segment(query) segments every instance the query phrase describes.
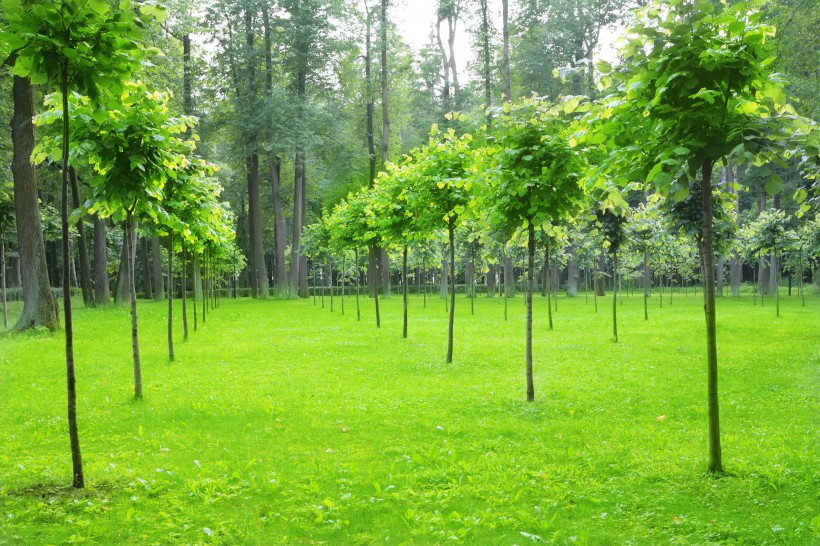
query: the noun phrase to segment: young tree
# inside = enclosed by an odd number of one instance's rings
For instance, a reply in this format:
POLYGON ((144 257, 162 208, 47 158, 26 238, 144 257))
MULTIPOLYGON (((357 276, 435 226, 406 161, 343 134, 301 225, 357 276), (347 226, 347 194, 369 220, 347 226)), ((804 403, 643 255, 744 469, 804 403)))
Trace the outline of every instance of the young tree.
POLYGON ((532 300, 534 261, 536 244, 535 229, 549 222, 558 222, 577 209, 583 196, 583 191, 580 182, 583 164, 577 154, 570 148, 566 135, 566 126, 555 110, 550 110, 548 106, 534 100, 526 100, 511 106, 505 106, 498 118, 495 132, 497 145, 480 149, 482 161, 488 164, 486 181, 476 199, 478 208, 485 211, 491 226, 510 231, 520 228, 527 230, 526 341, 526 373, 527 401, 534 401, 534 388, 532 358, 532 300))
MULTIPOLYGON (((105 0, 61 0, 57 2, 33 0, 25 3, 8 2, 4 4, 10 26, 5 38, 18 51, 13 71, 16 76, 31 78, 32 84, 47 83, 60 92, 62 115, 62 148, 54 157, 62 160, 61 204, 62 210, 63 304, 65 325, 69 431, 72 451, 74 488, 84 488, 84 479, 76 420, 76 402, 73 345, 73 334, 69 274, 68 180, 69 174, 69 91, 74 90, 86 96, 97 97, 103 88, 113 93, 121 89, 124 76, 134 70, 145 53, 139 42, 139 28, 142 24, 131 2, 123 2, 118 10, 112 12, 105 0)), ((139 4, 142 16, 149 18, 164 18, 164 9, 151 4, 139 4)))
POLYGON ((794 110, 786 104, 781 79, 769 73, 765 41, 775 30, 763 23, 762 14, 745 3, 718 8, 709 0, 670 0, 661 4, 653 4, 640 12, 621 56, 623 65, 614 71, 604 63, 598 63, 603 73, 602 87, 617 81, 618 90, 602 104, 608 120, 602 131, 589 131, 582 137, 588 141, 605 143, 614 152, 602 171, 619 173, 620 180, 630 180, 638 157, 648 157, 646 180, 663 194, 681 198, 696 187, 689 182, 695 179, 701 201, 698 242, 702 262, 708 369, 709 467, 710 472, 721 472, 723 467, 720 439, 715 298, 713 169, 722 158, 769 155, 785 150, 785 116, 776 115, 781 111, 793 117, 794 110), (641 140, 625 139, 618 126, 643 128, 641 140))

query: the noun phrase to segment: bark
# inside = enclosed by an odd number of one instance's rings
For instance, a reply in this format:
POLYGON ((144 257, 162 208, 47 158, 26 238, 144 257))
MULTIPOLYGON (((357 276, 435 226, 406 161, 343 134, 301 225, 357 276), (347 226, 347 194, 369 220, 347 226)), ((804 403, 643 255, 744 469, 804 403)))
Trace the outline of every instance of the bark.
MULTIPOLYGON (((79 218, 76 223, 76 227, 78 234, 77 248, 79 256, 80 267, 79 278, 82 296, 85 306, 94 306, 94 298, 92 292, 89 256, 85 226, 83 219, 79 218)), ((81 202, 79 192, 79 186, 76 172, 73 168, 69 168, 69 175, 72 191, 72 207, 76 210, 80 208, 81 202)))
MULTIPOLYGON (((387 17, 388 0, 381 0, 380 11, 380 59, 381 63, 380 70, 381 92, 382 127, 382 152, 381 161, 382 167, 390 158, 390 138, 391 134, 389 114, 389 99, 388 72, 387 45, 388 15, 387 17)), ((381 248, 380 257, 380 265, 382 289, 383 295, 390 296, 392 291, 389 258, 385 250, 381 248)))
POLYGON ((445 112, 451 112, 450 91, 450 79, 449 58, 442 41, 440 29, 441 19, 439 19, 436 26, 436 36, 442 61, 442 64, 444 80, 442 91, 442 105, 445 112))
POLYGON ((487 293, 487 298, 492 298, 495 296, 496 284, 496 275, 497 273, 496 266, 491 263, 488 267, 488 272, 486 277, 487 293))
POLYGON ((717 261, 716 280, 716 297, 723 297, 724 274, 725 266, 725 259, 723 256, 719 256, 717 261))
POLYGON ((454 320, 455 292, 455 258, 454 235, 455 227, 452 221, 448 227, 450 259, 449 267, 450 281, 450 302, 448 332, 448 345, 446 363, 452 363, 453 355, 454 320))
POLYGON ((510 298, 515 296, 515 276, 511 256, 505 256, 503 260, 504 286, 505 298, 510 298))
POLYGON ((359 260, 358 249, 354 249, 355 268, 356 276, 356 295, 355 297, 356 301, 357 321, 361 321, 360 302, 359 298, 360 294, 360 279, 359 260))
POLYGON ((123 223, 123 232, 122 245, 120 255, 120 260, 115 298, 115 302, 119 305, 126 305, 130 300, 130 290, 132 270, 129 266, 129 259, 132 264, 135 260, 136 246, 136 241, 129 239, 127 223, 123 223))
POLYGON ((408 268, 407 264, 408 254, 408 249, 407 245, 404 245, 402 258, 403 290, 403 338, 408 338, 408 268))
POLYGON ((249 253, 251 270, 250 280, 252 297, 267 298, 269 294, 268 282, 262 240, 262 226, 260 200, 259 161, 258 153, 254 152, 248 157, 248 171, 247 176, 248 194, 249 239, 251 248, 249 253))
POLYGON ((76 383, 73 347, 73 334, 72 305, 69 281, 69 271, 67 266, 70 254, 69 247, 69 205, 68 201, 69 167, 68 163, 69 147, 68 72, 67 62, 64 62, 62 68, 62 84, 61 88, 63 117, 62 124, 62 136, 63 140, 62 151, 61 216, 62 251, 63 269, 63 302, 66 356, 67 396, 67 413, 72 461, 73 488, 84 488, 84 476, 78 430, 76 403, 76 383))
MULTIPOLYGON (((461 99, 460 86, 457 72, 454 47, 457 23, 458 19, 458 12, 456 10, 447 17, 448 29, 449 66, 451 71, 451 75, 453 86, 453 100, 456 110, 461 110, 461 99)), ((457 5, 454 1, 453 5, 457 5)))
MULTIPOLYGON (((125 252, 125 268, 128 272, 126 276, 125 280, 130 298, 131 318, 131 330, 132 352, 134 375, 134 395, 135 399, 142 399, 142 388, 141 365, 139 349, 138 332, 138 323, 136 289, 134 279, 134 259, 135 255, 132 250, 131 252, 125 252)), ((129 211, 125 224, 125 230, 124 247, 127 246, 135 247, 136 229, 136 223, 132 215, 129 211)))
POLYGON ((708 395, 709 448, 709 472, 722 472, 722 458, 720 438, 718 388, 715 291, 713 237, 713 210, 711 180, 713 161, 709 158, 702 163, 702 178, 703 220, 701 250, 704 279, 703 289, 704 293, 704 305, 706 328, 708 379, 707 391, 708 395))
MULTIPOLYGON (((548 321, 549 329, 553 331, 552 302, 552 290, 549 284, 550 277, 549 270, 549 258, 550 260, 549 246, 545 250, 544 270, 545 290, 547 296, 548 310, 548 321)), ((532 297, 532 289, 530 289, 530 301, 532 297)))
POLYGON ((2 284, 1 288, 2 294, 3 329, 8 329, 7 299, 6 274, 5 242, 5 234, 0 231, 0 275, 2 284))
POLYGON ((528 255, 527 278, 525 297, 526 301, 526 371, 527 401, 531 402, 534 401, 534 388, 532 354, 532 307, 534 272, 535 240, 535 232, 533 224, 529 222, 528 227, 528 255))
POLYGON ((490 30, 488 7, 488 0, 479 0, 479 7, 481 23, 481 54, 482 60, 485 107, 489 109, 492 105, 492 87, 491 82, 492 74, 491 69, 490 30))
POLYGON ((598 271, 595 278, 595 292, 597 296, 605 296, 606 266, 606 256, 604 252, 601 252, 599 255, 598 271))
POLYGON ((509 15, 508 0, 502 0, 502 28, 503 50, 503 89, 505 102, 511 102, 510 60, 509 20, 509 15))
POLYGON ((304 177, 305 157, 303 152, 297 152, 295 159, 294 194, 293 207, 292 230, 291 261, 290 290, 292 295, 297 295, 299 291, 300 273, 301 262, 300 258, 301 254, 301 234, 303 222, 302 211, 303 210, 301 205, 304 199, 304 187, 302 182, 304 177))
MULTIPOLYGON (((618 287, 618 283, 613 282, 613 303, 612 307, 613 325, 613 338, 614 342, 618 343, 617 320, 617 309, 618 287)), ((614 265, 613 270, 613 274, 615 277, 618 273, 618 256, 617 251, 613 253, 613 261, 614 265)))
POLYGON ((447 285, 449 277, 448 270, 449 272, 449 266, 447 258, 443 256, 441 263, 441 279, 439 284, 440 286, 440 297, 446 299, 448 295, 448 289, 447 285))
POLYGON ((101 218, 96 213, 93 217, 94 229, 94 249, 95 281, 94 285, 95 291, 95 301, 97 305, 105 305, 110 303, 110 296, 107 257, 107 229, 106 220, 101 218))
POLYGON ((188 337, 187 301, 187 280, 188 272, 186 250, 184 238, 181 242, 182 262, 182 306, 183 328, 183 341, 187 341, 188 337))
POLYGON ((380 249, 375 247, 371 247, 368 252, 367 273, 368 289, 371 297, 375 297, 376 294, 380 287, 380 269, 379 265, 380 257, 380 249))
POLYGON ((166 296, 164 282, 164 274, 161 256, 161 245, 158 234, 151 237, 151 268, 153 279, 152 284, 154 299, 159 302, 164 301, 166 296))
POLYGON ((145 299, 153 299, 152 278, 152 274, 149 266, 150 262, 149 263, 148 240, 143 236, 140 240, 140 255, 142 264, 143 282, 143 291, 145 299))
POLYGON ((168 288, 167 292, 168 296, 168 308, 167 327, 168 339, 169 359, 172 363, 174 360, 173 332, 173 295, 174 291, 173 268, 173 232, 169 232, 169 236, 167 253, 168 261, 168 288))
POLYGON ((32 87, 29 79, 13 77, 13 116, 11 122, 12 143, 13 147, 12 168, 17 232, 23 303, 23 311, 14 327, 15 331, 41 326, 53 331, 59 328, 59 320, 55 301, 51 290, 39 208, 38 193, 35 169, 30 160, 35 143, 34 127, 32 120, 34 113, 34 96, 32 87))
POLYGON ((568 248, 567 277, 567 288, 566 292, 568 297, 576 297, 578 292, 578 282, 580 275, 580 271, 576 256, 576 249, 575 244, 571 244, 568 248))

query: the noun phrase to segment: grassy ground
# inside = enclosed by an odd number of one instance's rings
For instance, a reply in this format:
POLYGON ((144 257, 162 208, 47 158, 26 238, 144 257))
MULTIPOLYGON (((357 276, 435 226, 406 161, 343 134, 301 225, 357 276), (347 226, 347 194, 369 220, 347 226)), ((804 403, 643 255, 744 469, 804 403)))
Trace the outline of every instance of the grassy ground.
POLYGON ((133 402, 128 312, 121 308, 77 310, 75 330, 81 440, 89 488, 72 492, 66 420, 63 337, 42 332, 0 339, 0 544, 55 544, 86 541, 101 544, 603 544, 819 544, 820 540, 820 441, 819 437, 820 299, 813 295, 802 308, 796 298, 782 298, 782 318, 775 318, 773 301, 721 300, 718 321, 724 477, 706 475, 706 378, 702 300, 692 292, 660 307, 655 296, 646 323, 640 297, 625 298, 619 310, 621 343, 612 343, 610 297, 595 314, 592 299, 560 297, 554 332, 546 329, 546 300, 535 299, 535 403, 525 403, 523 298, 511 299, 508 322, 498 301, 478 298, 474 317, 464 296, 457 298, 455 363, 445 365, 446 317, 444 301, 411 299, 409 340, 401 340, 401 298, 383 301, 382 329, 374 329, 372 300, 362 300, 362 321, 357 323, 354 300, 346 299, 346 314, 306 301, 223 301, 185 345, 177 336, 177 361, 169 364, 165 344, 164 304, 140 303, 145 400, 133 402))

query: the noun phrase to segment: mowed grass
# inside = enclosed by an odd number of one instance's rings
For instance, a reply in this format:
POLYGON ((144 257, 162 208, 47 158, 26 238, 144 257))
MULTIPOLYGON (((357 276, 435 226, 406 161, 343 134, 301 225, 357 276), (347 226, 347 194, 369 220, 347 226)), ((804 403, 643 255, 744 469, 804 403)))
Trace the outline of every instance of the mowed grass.
POLYGON ((660 306, 655 295, 646 322, 640 296, 626 297, 618 308, 620 343, 611 342, 611 295, 600 301, 597 315, 591 298, 559 298, 554 331, 547 330, 546 299, 535 298, 534 343, 536 402, 525 402, 523 296, 510 300, 508 321, 498 300, 477 298, 473 316, 467 298, 457 297, 454 363, 444 364, 447 317, 444 300, 411 298, 409 340, 401 339, 401 297, 382 300, 382 328, 376 330, 372 300, 362 298, 362 321, 357 323, 354 299, 346 297, 344 317, 338 296, 330 313, 330 302, 223 300, 185 344, 177 325, 176 362, 167 361, 165 304, 140 302, 140 329, 145 399, 133 402, 129 315, 126 309, 77 309, 75 328, 79 422, 88 489, 72 491, 65 407, 64 337, 40 333, 0 338, 0 544, 56 544, 85 541, 98 544, 811 544, 820 543, 820 380, 820 298, 782 298, 782 318, 776 318, 773 298, 754 306, 751 297, 718 301, 721 418, 725 476, 707 474, 706 366, 702 298, 692 291, 660 306))

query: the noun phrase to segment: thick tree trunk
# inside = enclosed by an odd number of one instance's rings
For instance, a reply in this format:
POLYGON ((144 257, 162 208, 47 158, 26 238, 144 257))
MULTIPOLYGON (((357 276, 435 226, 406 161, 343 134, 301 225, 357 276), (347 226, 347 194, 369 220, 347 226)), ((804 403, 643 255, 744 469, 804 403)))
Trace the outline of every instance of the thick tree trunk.
POLYGON ((534 401, 534 386, 533 373, 532 350, 532 308, 534 273, 535 241, 535 232, 533 224, 529 222, 528 227, 528 256, 527 279, 525 296, 526 302, 526 348, 525 352, 526 362, 526 373, 527 401, 531 402, 534 401))
POLYGON ((34 127, 32 120, 34 113, 34 95, 30 80, 14 76, 13 81, 13 116, 11 122, 11 128, 13 151, 12 166, 19 258, 21 271, 23 310, 14 328, 17 331, 39 326, 55 331, 59 326, 56 303, 51 291, 40 215, 37 184, 34 167, 30 159, 35 144, 34 127))
POLYGON ((487 296, 488 298, 492 298, 495 296, 496 286, 496 278, 497 270, 495 265, 491 264, 488 267, 488 271, 486 276, 487 296))
POLYGON ((95 301, 97 305, 105 305, 110 303, 110 295, 107 256, 107 229, 106 220, 96 215, 93 215, 94 231, 94 250, 95 282, 94 286, 95 290, 95 301))
POLYGON ((503 268, 504 282, 505 298, 511 298, 515 296, 515 275, 511 257, 506 255, 503 259, 503 268))
POLYGON ((152 273, 150 267, 148 244, 148 239, 144 237, 140 237, 140 256, 142 264, 143 290, 143 297, 146 299, 153 299, 152 278, 152 273))
POLYGON ((389 257, 385 249, 380 249, 379 256, 379 270, 381 277, 382 295, 386 297, 390 297, 392 293, 392 284, 389 257))
POLYGON ((502 0, 502 28, 503 50, 503 86, 504 98, 506 102, 511 101, 510 57, 509 22, 509 17, 508 0, 502 0))
MULTIPOLYGON (((133 269, 128 263, 134 264, 136 256, 136 241, 129 238, 127 225, 123 222, 123 234, 119 268, 115 298, 115 302, 119 305, 127 305, 130 301, 130 297, 131 277, 133 269)), ((132 237, 136 237, 135 229, 132 237)))
POLYGON ((273 201, 274 217, 274 277, 275 293, 276 297, 281 298, 286 296, 288 287, 285 263, 285 252, 287 244, 285 220, 282 210, 281 186, 280 183, 281 163, 279 157, 271 151, 269 158, 270 177, 273 201))
POLYGON ((580 275, 580 271, 576 255, 577 251, 574 243, 568 246, 567 278, 567 287, 566 292, 568 297, 576 297, 578 292, 578 283, 580 275))
POLYGON ((295 159, 294 194, 293 207, 291 257, 290 292, 295 296, 299 293, 301 258, 301 234, 303 223, 302 213, 303 209, 302 204, 304 200, 304 188, 303 183, 305 164, 305 157, 303 152, 297 152, 295 159))
POLYGON ((606 256, 604 252, 600 252, 598 260, 598 270, 595 279, 595 292, 597 296, 605 296, 606 266, 606 256))
POLYGON ((452 221, 448 227, 450 261, 449 265, 450 283, 450 302, 448 332, 448 345, 446 363, 452 363, 453 355, 454 320, 455 292, 455 258, 454 235, 455 227, 452 221))
POLYGON ((742 282, 742 267, 737 249, 736 248, 732 250, 730 261, 730 288, 732 297, 740 297, 740 286, 742 282))
MULTIPOLYGON (((89 256, 85 226, 84 220, 80 217, 76 223, 76 227, 78 234, 77 250, 78 250, 80 266, 79 278, 82 296, 85 306, 94 306, 94 298, 92 292, 89 256)), ((73 168, 69 168, 69 174, 72 191, 72 207, 76 210, 80 208, 81 202, 79 191, 79 186, 76 172, 73 168)))
POLYGON ((161 243, 158 235, 151 236, 151 268, 153 279, 152 284, 154 300, 159 302, 164 301, 166 296, 164 282, 164 274, 161 253, 161 243))
POLYGON ((269 288, 263 248, 261 211, 260 202, 259 165, 258 153, 253 152, 248 159, 248 172, 247 177, 248 187, 249 231, 249 239, 251 246, 250 254, 252 267, 251 272, 251 292, 253 297, 267 298, 269 294, 269 288))
POLYGON ((711 179, 713 164, 712 159, 706 159, 702 165, 702 176, 701 187, 703 203, 703 220, 701 249, 704 281, 703 288, 706 329, 708 385, 709 457, 709 472, 722 472, 722 458, 720 436, 718 390, 718 377, 717 354, 715 289, 714 268, 713 233, 713 208, 711 179))

